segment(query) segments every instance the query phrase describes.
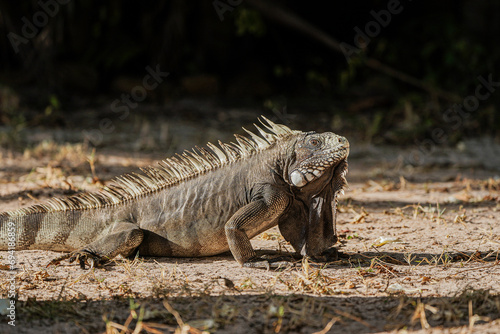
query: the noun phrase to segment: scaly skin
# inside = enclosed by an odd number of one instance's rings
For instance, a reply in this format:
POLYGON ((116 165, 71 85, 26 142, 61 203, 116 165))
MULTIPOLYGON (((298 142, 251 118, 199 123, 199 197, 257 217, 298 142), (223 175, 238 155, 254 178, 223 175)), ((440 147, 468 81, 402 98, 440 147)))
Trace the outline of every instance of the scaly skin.
MULTIPOLYGON (((159 186, 153 191, 140 189, 130 198, 122 197, 114 203, 87 207, 68 208, 63 205, 59 210, 50 209, 40 213, 40 209, 22 210, 0 214, 0 249, 5 250, 8 244, 7 231, 8 222, 14 222, 16 227, 16 249, 40 249, 71 252, 50 262, 55 264, 64 259, 77 260, 83 268, 87 262, 92 266, 102 264, 118 255, 129 256, 138 252, 142 256, 198 257, 219 254, 230 250, 236 260, 242 265, 251 266, 258 264, 268 265, 266 261, 258 258, 250 243, 250 238, 278 224, 282 234, 301 255, 319 256, 336 242, 335 221, 335 210, 337 195, 346 184, 347 160, 349 145, 345 138, 331 133, 307 133, 288 130, 286 134, 264 149, 221 166, 180 178, 178 182, 159 186)), ((285 127, 268 122, 278 134, 285 127)))

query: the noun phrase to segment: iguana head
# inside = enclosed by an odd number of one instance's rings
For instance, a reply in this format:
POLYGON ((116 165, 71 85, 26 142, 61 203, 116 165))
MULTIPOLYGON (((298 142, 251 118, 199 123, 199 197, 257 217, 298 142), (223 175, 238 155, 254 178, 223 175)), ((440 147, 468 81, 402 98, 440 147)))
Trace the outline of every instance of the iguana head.
POLYGON ((346 138, 330 132, 322 133, 308 132, 300 135, 295 142, 293 158, 287 169, 286 181, 290 186, 294 195, 292 203, 286 213, 280 218, 279 223, 280 230, 285 239, 291 243, 295 250, 303 255, 318 256, 335 244, 337 240, 335 227, 337 194, 342 191, 347 184, 345 177, 347 170, 347 159, 349 152, 349 143, 346 138))
POLYGON ((301 188, 309 184, 314 184, 316 180, 336 167, 341 161, 345 161, 349 153, 349 143, 346 138, 330 132, 322 133, 309 132, 304 134, 295 145, 295 162, 289 167, 289 182, 296 187, 301 188))

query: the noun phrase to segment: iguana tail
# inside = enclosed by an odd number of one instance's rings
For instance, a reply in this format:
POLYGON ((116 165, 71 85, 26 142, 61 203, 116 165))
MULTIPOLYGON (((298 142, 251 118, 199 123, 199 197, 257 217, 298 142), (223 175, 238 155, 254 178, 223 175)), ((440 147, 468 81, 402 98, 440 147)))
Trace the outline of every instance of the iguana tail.
POLYGON ((0 250, 15 250, 38 249, 61 251, 69 251, 75 248, 68 246, 66 241, 74 228, 78 213, 74 211, 44 212, 36 212, 26 213, 20 210, 0 213, 0 250))

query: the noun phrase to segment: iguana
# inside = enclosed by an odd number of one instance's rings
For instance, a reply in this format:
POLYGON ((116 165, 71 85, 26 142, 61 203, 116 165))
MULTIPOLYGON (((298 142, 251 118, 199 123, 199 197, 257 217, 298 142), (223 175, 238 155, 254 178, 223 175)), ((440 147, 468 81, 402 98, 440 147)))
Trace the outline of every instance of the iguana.
POLYGON ((0 214, 0 250, 7 250, 15 239, 15 250, 37 249, 70 252, 50 262, 56 264, 63 260, 77 261, 81 267, 100 265, 119 255, 127 257, 138 253, 142 256, 198 257, 219 254, 230 250, 235 259, 242 265, 250 267, 268 261, 256 256, 249 239, 278 224, 282 235, 301 256, 318 256, 336 243, 336 207, 337 197, 347 184, 346 179, 349 144, 346 138, 330 132, 320 133, 293 130, 262 117, 261 126, 254 124, 260 136, 243 128, 249 136, 235 135, 236 143, 209 144, 160 161, 159 166, 142 168, 142 173, 131 173, 116 177, 112 183, 95 192, 78 194, 63 198, 53 198, 44 203, 0 214))

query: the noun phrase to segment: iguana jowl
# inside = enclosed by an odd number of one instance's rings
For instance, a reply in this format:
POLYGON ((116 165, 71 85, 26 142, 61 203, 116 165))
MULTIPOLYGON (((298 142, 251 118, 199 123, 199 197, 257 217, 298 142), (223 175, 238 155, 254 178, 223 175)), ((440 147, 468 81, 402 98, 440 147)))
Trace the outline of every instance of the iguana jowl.
POLYGON ((45 203, 9 212, 0 213, 0 250, 8 249, 7 227, 14 224, 16 228, 16 250, 37 249, 71 252, 51 262, 56 263, 62 259, 77 260, 81 266, 100 264, 118 255, 129 256, 138 252, 144 256, 194 257, 215 255, 229 250, 240 264, 249 266, 260 261, 250 243, 250 238, 278 224, 283 237, 302 255, 318 256, 337 241, 335 228, 337 195, 346 187, 347 159, 350 145, 345 138, 329 132, 321 133, 296 131, 265 119, 261 122, 265 130, 255 125, 261 136, 248 131, 249 137, 235 135, 237 143, 213 145, 194 149, 164 160, 156 167, 143 168, 143 173, 125 174, 116 178, 113 183, 96 192, 51 199, 45 203))

